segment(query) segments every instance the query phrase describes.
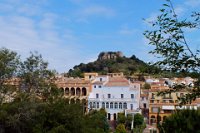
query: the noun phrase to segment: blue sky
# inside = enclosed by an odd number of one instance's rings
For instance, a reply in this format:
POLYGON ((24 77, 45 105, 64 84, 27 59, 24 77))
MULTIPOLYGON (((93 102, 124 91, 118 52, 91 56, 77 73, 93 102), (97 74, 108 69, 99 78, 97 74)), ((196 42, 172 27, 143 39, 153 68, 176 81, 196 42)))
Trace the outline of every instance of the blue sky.
MULTIPOLYGON (((82 63, 87 63, 95 60, 101 51, 121 51, 128 57, 134 54, 139 58, 147 62, 156 60, 156 57, 147 53, 153 48, 149 46, 147 41, 142 34, 145 30, 150 29, 149 25, 143 21, 143 17, 149 20, 154 20, 157 15, 161 6, 166 1, 162 0, 0 0, 0 47, 6 47, 19 53, 23 59, 29 55, 30 51, 37 51, 42 54, 44 59, 48 61, 51 69, 55 69, 59 72, 66 72, 75 65, 82 63)), ((200 7, 200 0, 174 0, 175 10, 180 17, 184 17, 192 11, 199 11, 200 7)), ((199 48, 200 39, 198 38, 199 32, 197 31, 187 31, 188 42, 190 40, 192 49, 199 48)))

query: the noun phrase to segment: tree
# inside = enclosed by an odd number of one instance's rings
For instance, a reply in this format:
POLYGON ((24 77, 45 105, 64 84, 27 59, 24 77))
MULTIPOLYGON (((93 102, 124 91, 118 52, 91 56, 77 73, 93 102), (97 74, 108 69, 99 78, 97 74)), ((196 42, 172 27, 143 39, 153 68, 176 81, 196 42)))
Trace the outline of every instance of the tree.
POLYGON ((86 122, 84 125, 85 125, 84 132, 97 133, 108 133, 109 131, 109 126, 106 116, 107 113, 106 113, 105 109, 100 109, 99 111, 95 110, 92 110, 88 115, 87 114, 85 118, 86 122))
POLYGON ((149 44, 155 46, 155 49, 150 52, 151 53, 156 55, 159 57, 159 61, 154 64, 157 65, 163 69, 164 70, 171 72, 181 73, 186 76, 192 72, 196 74, 192 76, 198 80, 194 83, 193 89, 191 89, 191 85, 180 84, 178 85, 174 85, 172 89, 165 93, 170 93, 182 89, 186 89, 189 93, 184 96, 185 97, 180 98, 181 102, 181 104, 184 104, 190 102, 194 100, 198 97, 200 96, 200 60, 199 55, 200 51, 197 49, 194 53, 190 48, 186 38, 184 29, 194 29, 194 28, 198 29, 200 25, 200 13, 196 12, 192 13, 191 17, 186 19, 180 20, 175 12, 173 5, 171 1, 172 0, 166 0, 166 4, 163 4, 164 8, 160 9, 161 15, 157 16, 157 17, 156 21, 152 22, 150 22, 154 28, 154 30, 148 30, 144 32, 145 37, 149 40, 149 44))
POLYGON ((123 124, 119 124, 116 128, 116 129, 115 133, 126 133, 125 125, 123 124))
POLYGON ((1 48, 0 51, 0 104, 1 104, 6 101, 6 96, 10 96, 16 88, 15 87, 10 85, 10 84, 14 79, 15 76, 16 78, 18 66, 19 64, 19 57, 16 52, 10 51, 10 50, 5 48, 1 48))
POLYGON ((25 61, 21 63, 20 72, 21 86, 21 90, 25 91, 31 94, 37 94, 37 95, 41 94, 40 96, 44 97, 43 98, 47 97, 47 94, 51 94, 49 92, 52 86, 53 86, 52 81, 54 77, 55 72, 52 72, 54 71, 48 69, 48 62, 44 61, 41 55, 36 52, 34 53, 31 52, 31 55, 25 61))
POLYGON ((199 130, 200 122, 199 124, 200 116, 200 111, 198 110, 179 110, 170 116, 166 118, 163 122, 161 127, 162 131, 160 132, 167 133, 188 133, 192 132, 191 133, 195 132, 196 133, 200 133, 200 128, 199 130))
POLYGON ((118 113, 117 122, 119 124, 125 124, 126 118, 124 113, 118 113))
POLYGON ((141 126, 142 126, 144 122, 144 117, 140 114, 138 113, 134 115, 134 127, 141 126))
POLYGON ((151 88, 150 84, 146 83, 143 85, 144 90, 145 89, 149 89, 147 90, 151 89, 151 88))

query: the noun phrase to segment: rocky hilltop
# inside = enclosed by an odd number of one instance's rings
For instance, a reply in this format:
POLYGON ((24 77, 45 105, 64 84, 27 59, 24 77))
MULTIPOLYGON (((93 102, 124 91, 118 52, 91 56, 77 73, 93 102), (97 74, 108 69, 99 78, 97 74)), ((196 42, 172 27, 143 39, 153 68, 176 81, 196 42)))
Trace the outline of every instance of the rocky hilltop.
POLYGON ((96 72, 100 74, 105 74, 115 72, 123 72, 125 76, 126 75, 128 76, 133 74, 135 73, 146 72, 150 73, 149 72, 154 69, 141 60, 139 59, 134 55, 130 57, 128 57, 124 56, 122 52, 119 51, 115 52, 101 52, 98 57, 96 61, 92 62, 86 64, 82 63, 73 67, 73 69, 70 69, 67 74, 67 76, 74 77, 82 77, 84 72, 96 72))
POLYGON ((99 62, 101 60, 103 60, 116 59, 120 57, 123 57, 123 53, 120 51, 114 52, 108 51, 110 52, 101 52, 98 57, 99 62))

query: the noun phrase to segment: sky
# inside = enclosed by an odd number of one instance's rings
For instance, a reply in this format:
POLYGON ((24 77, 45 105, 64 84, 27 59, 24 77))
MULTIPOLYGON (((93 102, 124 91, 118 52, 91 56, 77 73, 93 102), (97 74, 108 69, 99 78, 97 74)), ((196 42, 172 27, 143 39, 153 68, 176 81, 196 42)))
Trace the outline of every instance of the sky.
MULTIPOLYGON (((159 13, 159 9, 161 9, 166 0, 0 0, 0 47, 5 47, 16 52, 21 55, 21 58, 24 59, 30 55, 30 51, 38 51, 49 64, 50 69, 56 69, 59 73, 66 72, 74 66, 83 63, 91 62, 97 59, 99 53, 103 51, 122 51, 125 56, 129 57, 133 55, 146 62, 150 62, 156 60, 154 56, 148 53, 153 48, 147 44, 148 42, 143 35, 144 31, 150 29, 150 25, 143 20, 144 18, 148 20, 154 20, 159 13)), ((184 17, 193 11, 200 11, 200 0, 173 0, 176 13, 181 17, 184 17)), ((192 49, 196 49, 200 47, 200 43, 199 32, 188 30, 187 35, 188 40, 192 49)))

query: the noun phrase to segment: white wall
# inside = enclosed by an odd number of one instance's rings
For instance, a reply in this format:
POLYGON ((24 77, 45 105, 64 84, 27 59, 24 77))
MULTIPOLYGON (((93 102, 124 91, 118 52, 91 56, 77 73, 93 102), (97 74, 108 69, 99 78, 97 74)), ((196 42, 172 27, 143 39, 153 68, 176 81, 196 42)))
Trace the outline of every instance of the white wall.
POLYGON ((95 102, 97 106, 97 102, 99 102, 99 107, 98 109, 102 108, 102 103, 104 102, 106 107, 106 103, 108 102, 109 104, 109 108, 105 108, 108 114, 109 112, 111 116, 111 121, 113 118, 114 113, 116 114, 125 110, 123 107, 123 103, 127 103, 127 109, 130 110, 131 110, 131 103, 133 106, 133 110, 137 110, 139 108, 140 90, 140 85, 138 84, 133 84, 135 85, 125 86, 111 86, 113 87, 103 86, 102 84, 102 88, 101 88, 96 87, 95 89, 93 85, 92 90, 92 91, 89 96, 88 101, 88 108, 90 108, 90 102, 92 102, 92 104, 95 102), (119 105, 120 101, 122 104, 122 109, 119 109, 119 105), (115 107, 115 102, 118 103, 118 107, 116 110, 115 107), (113 109, 110 108, 110 103, 112 102, 113 104, 113 109), (100 95, 99 96, 99 98, 96 98, 96 94, 100 95), (134 96, 134 98, 131 98, 131 94, 135 95, 134 96), (108 95, 109 93, 111 97, 109 98, 108 99, 108 95), (123 94, 123 98, 121 98, 121 94, 123 94))

